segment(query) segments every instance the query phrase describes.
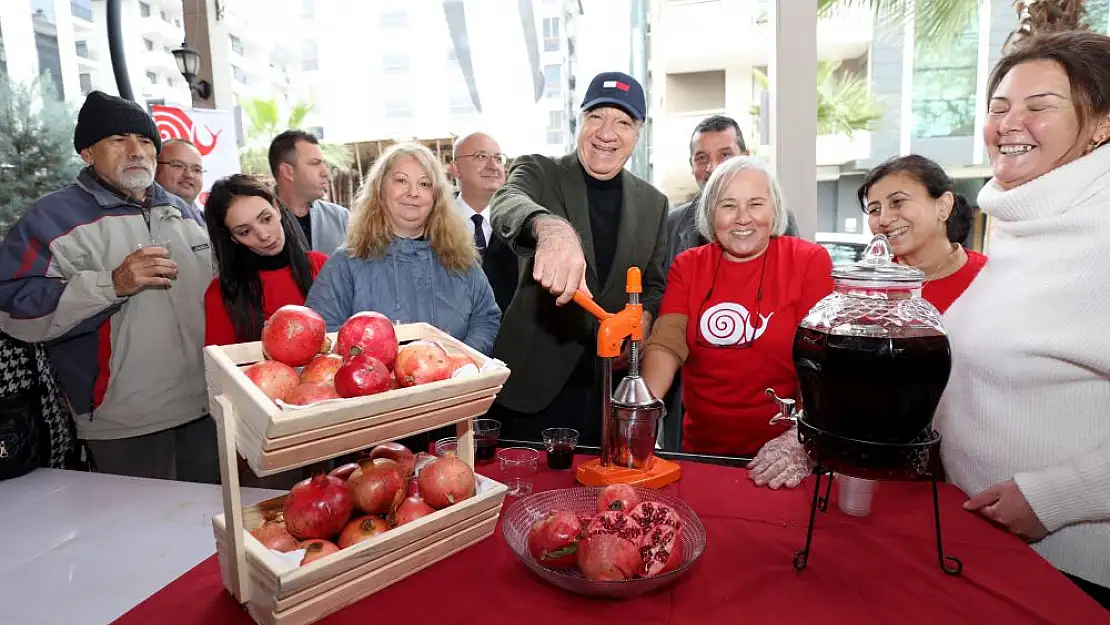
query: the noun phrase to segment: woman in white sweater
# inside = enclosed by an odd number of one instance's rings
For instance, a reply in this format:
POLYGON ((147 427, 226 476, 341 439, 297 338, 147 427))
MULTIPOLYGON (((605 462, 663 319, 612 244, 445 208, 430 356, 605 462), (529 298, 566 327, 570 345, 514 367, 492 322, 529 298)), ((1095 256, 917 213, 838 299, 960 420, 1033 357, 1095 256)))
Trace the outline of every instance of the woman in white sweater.
POLYGON ((936 427, 943 436, 942 458, 948 477, 972 497, 964 506, 1031 542, 1036 550, 1110 610, 1110 145, 1110 66, 1110 38, 1084 31, 1036 37, 998 63, 988 83, 990 102, 984 137, 994 176, 978 195, 981 209, 992 217, 989 264, 944 316, 953 347, 953 370, 937 414, 936 427))

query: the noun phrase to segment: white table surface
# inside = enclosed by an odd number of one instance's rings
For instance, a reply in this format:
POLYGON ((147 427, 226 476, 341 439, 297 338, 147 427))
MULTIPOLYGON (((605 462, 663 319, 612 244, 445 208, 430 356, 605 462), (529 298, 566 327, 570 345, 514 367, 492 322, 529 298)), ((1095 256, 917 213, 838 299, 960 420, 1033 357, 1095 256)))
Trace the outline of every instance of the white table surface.
MULTIPOLYGON (((216 552, 210 519, 223 511, 221 486, 134 478, 111 475, 47 469, 39 469, 25 476, 0 482, 0 625, 106 625, 216 552)), ((242 489, 244 506, 278 495, 278 490, 242 489)))

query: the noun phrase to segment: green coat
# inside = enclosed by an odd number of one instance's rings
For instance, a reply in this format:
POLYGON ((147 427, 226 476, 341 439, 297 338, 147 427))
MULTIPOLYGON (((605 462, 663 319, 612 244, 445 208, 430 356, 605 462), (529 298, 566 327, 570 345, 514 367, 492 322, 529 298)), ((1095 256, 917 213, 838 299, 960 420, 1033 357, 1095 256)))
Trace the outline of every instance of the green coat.
POLYGON ((546 408, 563 388, 585 349, 595 350, 597 324, 593 317, 573 303, 557 308, 554 297, 533 280, 534 238, 522 229, 531 217, 545 213, 567 219, 579 233, 587 263, 586 283, 597 301, 605 310, 618 311, 626 304, 625 281, 627 267, 638 266, 643 272, 643 305, 653 316, 657 315, 665 285, 664 262, 667 252, 667 224, 668 203, 666 197, 647 182, 624 170, 620 228, 612 268, 605 284, 599 286, 589 217, 585 179, 575 152, 556 160, 537 155, 516 158, 506 184, 492 197, 491 218, 494 234, 504 239, 520 258, 519 280, 514 298, 505 312, 494 350, 495 357, 507 363, 512 372, 497 401, 511 410, 533 414, 546 408))

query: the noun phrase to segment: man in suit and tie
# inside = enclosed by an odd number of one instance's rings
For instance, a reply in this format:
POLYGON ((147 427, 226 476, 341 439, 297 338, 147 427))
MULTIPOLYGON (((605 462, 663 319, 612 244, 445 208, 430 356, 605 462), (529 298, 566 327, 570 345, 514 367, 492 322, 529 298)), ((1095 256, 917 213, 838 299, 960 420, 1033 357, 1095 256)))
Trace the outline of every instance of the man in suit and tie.
POLYGON ((570 301, 578 289, 587 292, 606 310, 617 311, 626 304, 625 275, 631 265, 642 269, 645 330, 658 311, 664 288, 663 264, 667 251, 667 198, 647 182, 623 169, 640 137, 647 112, 642 86, 632 77, 619 72, 605 72, 592 79, 582 104, 576 151, 557 159, 536 155, 517 157, 506 184, 493 196, 491 211, 494 232, 505 240, 521 259, 518 290, 505 314, 494 354, 513 370, 489 414, 502 421, 501 438, 538 441, 543 428, 564 426, 579 429, 581 445, 599 445, 601 428, 599 363, 596 353, 596 320, 570 301))
POLYGON ((502 240, 494 235, 490 217, 489 204, 494 193, 506 182, 506 158, 497 142, 487 134, 477 132, 458 138, 453 147, 453 157, 449 169, 457 180, 459 192, 456 198, 456 207, 467 223, 483 261, 483 269, 493 289, 497 304, 504 313, 513 296, 517 281, 517 260, 515 255, 502 240))

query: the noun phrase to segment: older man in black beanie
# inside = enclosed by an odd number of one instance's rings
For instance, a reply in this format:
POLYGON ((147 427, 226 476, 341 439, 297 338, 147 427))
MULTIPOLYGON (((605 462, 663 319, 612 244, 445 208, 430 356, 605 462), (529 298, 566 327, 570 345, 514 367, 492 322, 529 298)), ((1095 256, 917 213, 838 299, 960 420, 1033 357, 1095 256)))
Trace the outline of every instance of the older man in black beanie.
POLYGON ((199 211, 154 183, 155 159, 162 143, 152 119, 138 104, 99 92, 92 92, 80 110, 73 145, 87 164, 73 184, 38 199, 0 244, 0 330, 25 342, 45 343, 75 416, 78 436, 86 443, 96 466, 102 471, 144 477, 215 482, 219 480, 215 430, 207 414, 207 397, 202 358, 204 331, 203 295, 214 274, 209 242, 199 211))

